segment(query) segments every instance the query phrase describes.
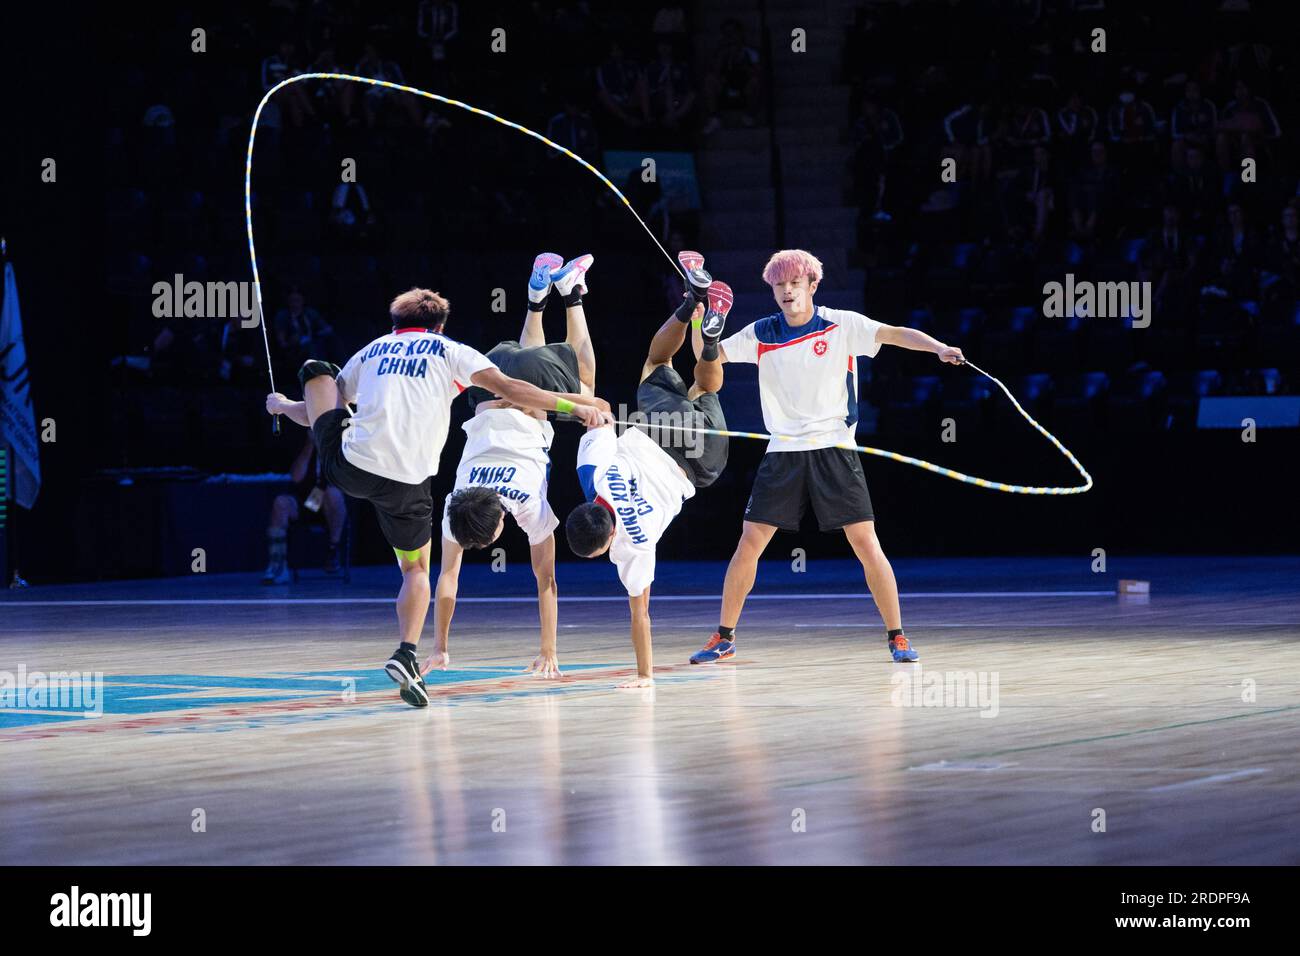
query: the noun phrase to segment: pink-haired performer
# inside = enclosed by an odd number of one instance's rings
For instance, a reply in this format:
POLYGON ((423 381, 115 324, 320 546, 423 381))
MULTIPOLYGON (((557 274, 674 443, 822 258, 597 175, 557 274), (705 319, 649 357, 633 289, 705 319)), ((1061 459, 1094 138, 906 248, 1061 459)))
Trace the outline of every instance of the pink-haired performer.
POLYGON ((757 472, 745 514, 742 535, 725 577, 720 625, 704 648, 691 658, 692 664, 714 663, 734 656, 738 619, 756 576, 757 562, 777 529, 796 531, 810 502, 822 532, 842 529, 865 570, 866 581, 885 624, 889 649, 895 662, 916 661, 918 656, 903 633, 895 576, 876 536, 873 509, 858 453, 832 446, 855 440, 858 405, 856 356, 875 357, 883 344, 935 353, 942 362, 957 364, 965 360, 960 349, 946 345, 917 330, 885 325, 856 312, 814 306, 813 296, 824 273, 821 261, 804 250, 781 250, 771 257, 762 273, 781 309, 721 341, 721 361, 757 363, 762 412, 767 431, 774 435, 757 472))

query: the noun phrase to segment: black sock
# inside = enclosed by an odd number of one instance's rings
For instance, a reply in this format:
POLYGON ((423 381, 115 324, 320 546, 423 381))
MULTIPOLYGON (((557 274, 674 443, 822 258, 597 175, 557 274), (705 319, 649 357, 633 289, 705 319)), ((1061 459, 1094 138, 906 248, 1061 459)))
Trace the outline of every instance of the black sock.
POLYGON ((679 322, 686 323, 690 321, 696 306, 695 300, 689 296, 686 296, 674 312, 673 315, 679 322))
POLYGON ((891 641, 898 636, 902 636, 904 632, 902 628, 892 629, 887 631, 887 640, 891 641))
POLYGON ((543 312, 545 308, 547 299, 543 298, 540 302, 535 302, 530 299, 527 307, 529 312, 543 312))
POLYGON ((719 340, 704 339, 701 352, 701 359, 705 361, 715 361, 719 356, 719 340))
POLYGON ((729 640, 734 640, 734 628, 730 627, 726 627, 719 625, 717 630, 719 635, 724 639, 729 640))
POLYGON ((567 294, 562 296, 562 300, 566 308, 582 305, 582 295, 577 286, 567 294))
POLYGON ((408 652, 414 655, 417 649, 417 645, 409 642, 400 642, 398 652, 408 652))

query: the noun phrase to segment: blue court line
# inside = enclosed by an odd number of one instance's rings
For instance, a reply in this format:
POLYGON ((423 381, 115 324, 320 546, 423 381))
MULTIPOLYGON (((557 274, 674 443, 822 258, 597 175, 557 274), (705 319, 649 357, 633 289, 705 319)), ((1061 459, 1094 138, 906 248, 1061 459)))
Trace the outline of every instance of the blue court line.
MULTIPOLYGON (((280 605, 393 604, 393 598, 280 598, 271 597, 255 599, 234 598, 190 599, 38 600, 20 600, 0 601, 0 606, 25 607, 138 606, 216 606, 225 605, 276 606, 280 605)), ((1071 590, 1063 591, 900 592, 901 599, 957 598, 961 599, 998 598, 1099 597, 1116 597, 1116 590, 1071 590)), ((798 592, 748 595, 747 601, 823 599, 862 599, 870 596, 864 587, 863 592, 798 592)), ((457 597, 457 604, 537 603, 536 596, 504 596, 500 597, 457 597)), ((575 603, 608 602, 626 603, 626 596, 583 596, 561 595, 558 601, 575 603)), ((652 596, 652 602, 680 602, 721 599, 719 594, 674 595, 652 596)))

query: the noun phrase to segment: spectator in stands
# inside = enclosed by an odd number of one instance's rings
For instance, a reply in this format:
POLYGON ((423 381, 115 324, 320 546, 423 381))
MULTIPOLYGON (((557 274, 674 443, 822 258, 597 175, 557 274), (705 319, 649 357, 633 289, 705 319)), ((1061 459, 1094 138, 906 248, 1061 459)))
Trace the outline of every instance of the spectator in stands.
POLYGON ((1120 198, 1117 174, 1109 162, 1107 146, 1102 141, 1094 141, 1090 148, 1090 162, 1087 168, 1077 174, 1071 186, 1070 206, 1071 236, 1080 241, 1089 241, 1106 237, 1110 227, 1109 220, 1113 215, 1120 198))
POLYGON ((1245 82, 1239 79, 1234 87, 1235 98, 1227 104, 1218 126, 1218 149, 1220 166, 1225 170, 1239 168, 1243 158, 1258 158, 1260 150, 1268 140, 1278 139, 1281 135, 1280 126, 1271 106, 1266 99, 1254 96, 1245 82))
POLYGON ((755 126, 760 108, 760 60, 758 51, 746 43, 743 25, 739 19, 729 18, 721 24, 721 41, 709 61, 710 68, 705 78, 704 90, 705 110, 708 116, 702 131, 704 135, 710 135, 722 127, 721 113, 725 111, 737 111, 745 127, 755 126))
POLYGON ((663 4, 656 10, 652 22, 652 31, 656 37, 671 36, 685 36, 687 32, 687 22, 686 13, 681 3, 671 4, 663 4))
POLYGON ((1154 111, 1148 102, 1137 97, 1133 91, 1127 90, 1120 93, 1117 100, 1108 111, 1107 124, 1108 139, 1113 143, 1132 145, 1154 143, 1156 136, 1156 117, 1154 111))
POLYGON ((1096 110, 1085 103, 1080 90, 1072 90, 1065 105, 1057 112, 1055 138, 1061 146, 1060 156, 1067 171, 1072 174, 1087 162, 1090 145, 1097 136, 1099 121, 1096 110))
POLYGON ((1032 242, 1037 245, 1043 241, 1046 235, 1051 214, 1055 211, 1059 184, 1051 154, 1045 144, 1034 145, 1030 163, 1019 171, 1011 189, 1011 201, 1008 205, 1008 220, 1012 238, 1018 241, 1027 231, 1032 242))
POLYGON ((1205 237, 1212 231, 1220 203, 1217 173, 1206 166, 1206 150, 1196 145, 1189 145, 1186 150, 1184 170, 1173 174, 1166 180, 1166 197, 1180 206, 1182 222, 1194 233, 1205 237))
POLYGON ((243 382, 259 380, 264 373, 262 366, 263 360, 259 349, 262 344, 257 330, 243 328, 240 317, 231 317, 225 323, 221 331, 220 346, 220 363, 218 367, 219 378, 223 381, 243 382))
POLYGON ((892 218, 882 207, 887 183, 889 151, 897 147, 902 141, 901 125, 892 111, 882 110, 874 100, 868 98, 863 101, 862 115, 851 131, 852 144, 854 149, 851 159, 851 174, 855 201, 864 217, 869 217, 879 222, 890 222, 892 218))
POLYGON ((1015 165, 1022 165, 1032 160, 1035 147, 1048 145, 1052 137, 1051 123, 1046 112, 1040 108, 1024 102, 1019 102, 1014 107, 1007 131, 1006 142, 1013 150, 1009 158, 1015 165))
POLYGON ((656 58, 645 70, 647 92, 651 121, 665 130, 675 132, 683 126, 696 106, 696 96, 688 68, 675 54, 672 39, 660 38, 656 45, 656 58))
POLYGON ((331 231, 337 238, 357 242, 362 242, 369 238, 370 232, 377 222, 377 217, 371 205, 368 194, 363 185, 359 183, 341 182, 334 190, 329 217, 331 231))
POLYGON ((1266 267, 1276 279, 1269 287, 1268 297, 1275 301, 1294 301, 1300 293, 1300 207, 1295 200, 1283 207, 1279 229, 1269 244, 1265 259, 1266 267))
POLYGON ((1157 119, 1151 105, 1131 90, 1124 90, 1108 112, 1107 133, 1111 146, 1111 157, 1119 167, 1131 196, 1154 186, 1159 160, 1156 144, 1157 119))
POLYGON ((1160 227, 1149 235, 1139 263, 1139 280, 1152 282, 1154 306, 1157 313, 1179 312, 1178 306, 1186 303, 1189 281, 1195 258, 1196 240, 1182 225, 1182 211, 1176 202, 1166 201, 1162 207, 1160 227))
POLYGON ((1221 225, 1210 240, 1205 258, 1201 291, 1202 298, 1229 300, 1255 297, 1257 286, 1257 269, 1260 259, 1261 249, 1253 229, 1248 226, 1244 206, 1238 201, 1233 200, 1226 207, 1226 222, 1221 225))
POLYGON ((447 61, 451 44, 458 38, 460 28, 458 4, 449 0, 421 0, 417 17, 417 33, 427 47, 430 59, 436 64, 441 64, 447 61))
POLYGON ((305 295, 301 287, 295 286, 289 290, 285 305, 275 315, 272 326, 279 349, 283 352, 303 352, 303 359, 292 363, 295 368, 308 357, 321 356, 328 360, 335 352, 331 341, 333 330, 316 309, 306 304, 305 295))
MULTIPOLYGON (((283 80, 303 72, 295 43, 287 39, 280 43, 277 52, 265 58, 261 65, 261 79, 263 91, 267 91, 283 80)), ((277 105, 284 111, 290 125, 300 128, 306 119, 315 119, 315 114, 305 83, 296 83, 277 94, 277 105)))
MULTIPOLYGON (((423 125, 423 115, 420 97, 367 84, 360 94, 362 108, 368 127, 373 128, 383 119, 387 122, 390 116, 404 116, 410 124, 419 127, 423 125)), ((405 80, 400 66, 394 61, 383 57, 374 42, 367 42, 363 48, 363 54, 353 72, 358 75, 404 85, 405 80)))
MULTIPOLYGON (((311 98, 315 117, 325 123, 338 119, 347 121, 354 98, 356 84, 344 81, 318 80, 311 83, 311 98)), ((326 45, 320 51, 312 65, 312 72, 329 73, 343 73, 344 71, 332 45, 326 45)))
POLYGON ((999 105, 987 100, 977 108, 971 103, 965 104, 944 118, 944 129, 949 145, 950 154, 957 160, 957 175, 959 179, 980 183, 987 183, 992 177, 994 147, 1001 142, 1005 130, 999 105))
POLYGON ((865 139, 869 130, 874 130, 874 136, 887 156, 902 144, 904 137, 902 124, 895 111, 882 105, 870 94, 863 98, 860 116, 854 125, 850 135, 854 146, 865 139))
POLYGON ((1184 87, 1184 97, 1173 107, 1170 123, 1170 133, 1172 141, 1171 161, 1175 169, 1183 169, 1188 147, 1194 145, 1204 149, 1208 148, 1214 139, 1217 121, 1217 111, 1214 103, 1202 97, 1200 84, 1194 80, 1189 80, 1184 87))
POLYGON ((290 478, 294 487, 292 493, 279 494, 273 501, 267 530, 268 550, 268 564, 261 583, 268 585, 287 584, 293 579, 287 553, 287 533, 289 525, 295 521, 316 518, 323 520, 328 531, 329 549, 323 570, 332 575, 340 570, 339 545, 347 514, 344 496, 339 489, 327 483, 319 473, 319 460, 312 437, 309 433, 291 467, 290 478))
MULTIPOLYGON (((598 135, 590 114, 583 110, 576 96, 571 93, 564 97, 562 111, 551 117, 547 124, 545 136, 584 158, 593 159, 599 155, 598 135)), ((556 161, 565 159, 561 154, 553 150, 546 150, 547 161, 556 161)))
POLYGON ((645 76, 639 65, 626 56, 619 41, 611 41, 607 58, 596 70, 597 100, 607 115, 615 121, 617 130, 621 133, 638 129, 649 121, 650 113, 645 76))
POLYGON ((1216 237, 1215 254, 1221 264, 1220 277, 1226 280, 1228 291, 1235 296, 1242 298, 1254 298, 1257 289, 1256 280, 1257 271, 1261 263, 1263 249, 1257 232, 1249 223, 1247 211, 1241 201, 1235 200, 1229 203, 1226 210, 1227 220, 1216 237))

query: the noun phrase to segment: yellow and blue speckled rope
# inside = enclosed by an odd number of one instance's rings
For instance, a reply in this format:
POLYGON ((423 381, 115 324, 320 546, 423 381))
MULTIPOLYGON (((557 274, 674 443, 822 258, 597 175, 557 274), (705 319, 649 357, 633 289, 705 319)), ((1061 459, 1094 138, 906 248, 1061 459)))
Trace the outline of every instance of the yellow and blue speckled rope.
MULTIPOLYGON (((962 364, 967 365, 997 384, 1023 418, 1053 444, 1075 468, 1084 480, 1082 485, 1066 487, 1051 487, 1014 485, 973 476, 906 455, 868 446, 860 446, 845 442, 832 446, 881 457, 905 464, 916 466, 940 475, 991 490, 1023 495, 1068 495, 1085 493, 1093 487, 1093 479, 1076 457, 1054 436, 1029 415, 1002 382, 966 359, 962 364)), ((620 421, 614 423, 630 427, 651 428, 763 440, 778 438, 784 440, 797 440, 787 436, 747 432, 620 421)))
MULTIPOLYGON (((263 307, 253 234, 251 192, 251 176, 255 138, 261 113, 266 104, 275 93, 288 84, 311 79, 352 81, 411 93, 485 117, 538 140, 577 162, 600 179, 618 197, 637 220, 676 272, 682 274, 677 262, 664 248, 621 191, 602 173, 582 157, 533 130, 466 103, 416 88, 377 79, 338 73, 304 73, 287 78, 266 91, 254 114, 249 135, 245 173, 245 210, 249 249, 259 320, 262 330, 272 391, 275 391, 266 324, 262 319, 263 307)), ((1084 479, 1085 484, 1069 487, 1044 487, 1013 485, 972 476, 916 458, 877 448, 843 443, 834 446, 890 459, 984 488, 1008 493, 1034 495, 1064 495, 1084 493, 1092 488, 1094 481, 1075 456, 1054 436, 1029 415, 1002 382, 967 360, 969 366, 995 383, 1007 397, 1021 416, 1060 451, 1084 479)), ((762 440, 786 437, 758 433, 670 426, 655 426, 667 429, 762 440)))
POLYGON ((251 186, 251 176, 255 138, 262 110, 276 92, 290 84, 312 79, 351 81, 411 93, 482 116, 536 139, 577 162, 597 177, 617 196, 633 215, 676 271, 685 278, 674 258, 665 250, 653 233, 632 207, 626 196, 602 173, 585 159, 533 130, 461 101, 409 86, 361 76, 336 73, 303 73, 284 79, 266 92, 255 111, 251 125, 246 156, 245 181, 245 207, 248 241, 259 320, 262 329, 272 392, 274 384, 266 325, 261 319, 263 307, 253 234, 251 186))

